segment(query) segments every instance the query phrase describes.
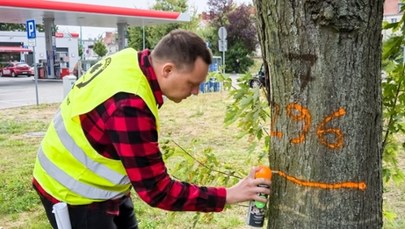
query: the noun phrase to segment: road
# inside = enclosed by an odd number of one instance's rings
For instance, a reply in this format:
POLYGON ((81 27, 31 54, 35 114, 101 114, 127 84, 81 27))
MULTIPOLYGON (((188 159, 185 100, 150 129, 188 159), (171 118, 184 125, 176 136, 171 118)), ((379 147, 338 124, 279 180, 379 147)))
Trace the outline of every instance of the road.
MULTIPOLYGON (((29 105, 37 105, 35 81, 33 77, 19 76, 15 78, 7 77, 0 77, 0 109, 24 106, 29 105)), ((62 80, 43 80, 38 80, 38 104, 53 103, 57 103, 62 101, 64 96, 63 89, 63 84, 62 80)))
MULTIPOLYGON (((0 109, 24 106, 29 105, 36 105, 36 92, 35 81, 33 77, 19 76, 14 78, 8 77, 0 77, 0 109)), ((38 104, 53 103, 58 103, 62 101, 64 96, 63 85, 62 80, 52 80, 48 79, 46 80, 42 79, 38 81, 38 104)), ((237 88, 237 81, 238 75, 232 73, 231 77, 233 86, 237 88)))

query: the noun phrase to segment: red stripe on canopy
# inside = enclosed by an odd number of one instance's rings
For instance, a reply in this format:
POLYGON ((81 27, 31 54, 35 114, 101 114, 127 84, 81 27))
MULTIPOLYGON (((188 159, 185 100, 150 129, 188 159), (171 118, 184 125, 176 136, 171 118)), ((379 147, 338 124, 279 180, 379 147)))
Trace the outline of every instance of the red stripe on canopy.
POLYGON ((32 52, 32 50, 26 48, 18 47, 2 46, 0 46, 0 53, 3 52, 3 53, 16 52, 32 52))
POLYGON ((1 6, 6 7, 14 7, 36 9, 40 9, 56 11, 70 11, 74 12, 95 13, 103 14, 118 15, 140 17, 144 17, 164 19, 176 19, 180 16, 180 12, 172 12, 153 10, 149 10, 129 8, 110 6, 88 4, 67 2, 58 1, 36 0, 25 1, 7 0, 1 0, 0 2, 1 6))

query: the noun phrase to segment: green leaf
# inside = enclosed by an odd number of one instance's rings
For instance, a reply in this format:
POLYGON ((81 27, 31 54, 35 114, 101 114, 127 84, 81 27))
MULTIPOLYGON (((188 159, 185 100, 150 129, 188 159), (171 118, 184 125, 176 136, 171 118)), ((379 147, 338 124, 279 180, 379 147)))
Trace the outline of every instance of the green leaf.
POLYGON ((401 50, 403 38, 402 36, 391 36, 385 43, 384 41, 383 49, 383 53, 382 58, 385 59, 391 58, 401 50))
POLYGON ((399 27, 400 23, 399 22, 389 23, 385 21, 383 23, 383 29, 394 29, 398 27, 399 27))

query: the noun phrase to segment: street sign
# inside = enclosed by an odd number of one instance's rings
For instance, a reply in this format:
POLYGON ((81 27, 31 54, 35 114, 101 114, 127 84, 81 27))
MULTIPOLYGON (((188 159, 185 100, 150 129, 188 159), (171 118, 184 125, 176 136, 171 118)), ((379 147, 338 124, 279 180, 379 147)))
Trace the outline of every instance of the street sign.
POLYGON ((221 53, 222 51, 223 59, 222 57, 223 65, 223 73, 225 73, 225 53, 227 50, 227 32, 225 27, 220 27, 218 31, 219 40, 218 41, 218 48, 221 53))
POLYGON ((36 35, 36 29, 35 20, 31 19, 33 20, 27 20, 26 23, 26 29, 28 41, 28 46, 34 47, 33 48, 33 54, 34 72, 35 83, 36 95, 36 104, 39 105, 38 88, 38 78, 37 67, 35 57, 36 35))
POLYGON ((36 46, 36 39, 28 39, 28 45, 29 47, 33 47, 36 46))
POLYGON ((27 20, 26 23, 27 38, 30 39, 35 39, 36 37, 36 29, 35 20, 27 20))
POLYGON ((226 40, 227 36, 227 32, 225 27, 220 27, 218 31, 218 35, 220 40, 226 40))
POLYGON ((227 50, 227 40, 218 40, 218 48, 220 52, 226 52, 227 50))

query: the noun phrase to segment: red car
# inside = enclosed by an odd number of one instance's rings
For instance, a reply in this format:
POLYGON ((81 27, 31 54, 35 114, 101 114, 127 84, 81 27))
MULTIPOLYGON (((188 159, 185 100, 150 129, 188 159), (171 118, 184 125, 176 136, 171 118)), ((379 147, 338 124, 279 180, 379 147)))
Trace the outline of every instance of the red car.
POLYGON ((0 70, 0 77, 5 76, 17 77, 19 75, 25 75, 30 76, 34 75, 34 70, 28 64, 24 63, 14 62, 16 63, 10 63, 1 69, 0 70))

